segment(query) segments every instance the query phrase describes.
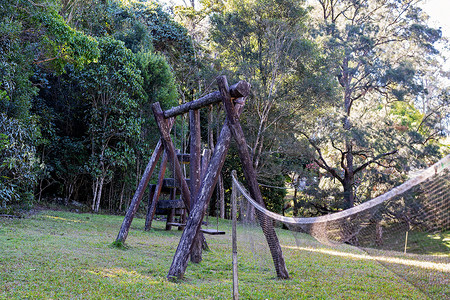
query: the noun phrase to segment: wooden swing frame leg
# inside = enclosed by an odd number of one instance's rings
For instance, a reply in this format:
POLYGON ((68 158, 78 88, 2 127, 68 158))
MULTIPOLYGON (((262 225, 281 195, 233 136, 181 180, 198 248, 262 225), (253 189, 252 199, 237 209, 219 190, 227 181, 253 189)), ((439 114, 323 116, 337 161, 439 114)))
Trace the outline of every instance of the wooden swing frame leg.
MULTIPOLYGON (((191 139, 190 144, 190 180, 191 202, 191 210, 194 207, 197 195, 200 188, 201 182, 201 137, 200 116, 200 112, 197 108, 197 110, 189 110, 189 123, 191 139)), ((203 244, 207 245, 206 240, 202 232, 199 232, 195 238, 192 245, 190 258, 191 262, 196 263, 200 263, 202 260, 202 256, 203 244)))
MULTIPOLYGON (((212 156, 201 182, 201 185, 193 209, 192 209, 173 259, 167 278, 170 280, 175 280, 183 277, 186 269, 190 252, 195 238, 200 231, 201 223, 203 219, 205 209, 212 194, 225 160, 228 149, 231 142, 231 133, 226 120, 220 134, 212 156)), ((244 103, 243 99, 236 104, 239 115, 242 110, 244 103)))
MULTIPOLYGON (((145 190, 149 182, 150 178, 163 151, 163 143, 161 138, 157 144, 143 175, 136 191, 133 197, 122 224, 115 242, 118 243, 125 243, 132 221, 136 213, 143 196, 145 190)), ((167 130, 170 132, 174 123, 174 119, 172 118, 167 121, 167 130)))
POLYGON ((168 122, 164 118, 164 113, 161 108, 160 104, 157 102, 152 105, 153 112, 160 133, 161 139, 164 149, 167 154, 168 159, 169 163, 173 166, 175 178, 177 186, 181 187, 181 197, 185 205, 187 211, 189 212, 190 208, 190 201, 191 195, 186 181, 183 175, 180 163, 177 157, 174 146, 172 140, 170 136, 170 131, 168 122))
MULTIPOLYGON (((239 121, 239 117, 231 100, 227 81, 225 76, 221 76, 217 78, 219 89, 222 96, 225 109, 227 114, 228 126, 237 144, 239 156, 243 167, 244 174, 248 184, 250 194, 261 206, 265 207, 257 180, 257 175, 248 151, 246 142, 242 128, 239 121)), ((260 213, 257 213, 258 220, 262 228, 268 244, 276 270, 277 276, 282 279, 288 279, 289 275, 285 263, 280 244, 272 223, 267 217, 260 213)))

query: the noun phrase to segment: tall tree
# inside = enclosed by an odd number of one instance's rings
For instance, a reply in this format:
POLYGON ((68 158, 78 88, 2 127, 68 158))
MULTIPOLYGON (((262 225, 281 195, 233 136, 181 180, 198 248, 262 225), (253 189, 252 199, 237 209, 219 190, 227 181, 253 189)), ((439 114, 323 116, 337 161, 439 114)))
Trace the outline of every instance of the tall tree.
MULTIPOLYGON (((303 135, 308 139, 316 154, 315 163, 329 175, 340 183, 343 189, 343 207, 352 207, 355 203, 355 184, 369 167, 376 166, 381 169, 395 166, 396 160, 409 151, 424 151, 422 145, 428 141, 425 135, 431 132, 413 124, 405 130, 399 127, 399 116, 395 114, 396 102, 402 101, 414 109, 418 95, 424 95, 425 91, 420 81, 422 65, 438 53, 433 45, 441 38, 441 32, 427 26, 425 22, 425 16, 417 5, 419 0, 375 0, 365 1, 343 0, 317 0, 315 7, 317 26, 317 40, 321 42, 334 66, 330 71, 334 75, 341 86, 340 99, 332 110, 328 110, 308 126, 304 124, 298 127, 303 135)), ((433 128, 434 124, 427 124, 429 128, 433 128)))
MULTIPOLYGON (((0 6, 0 107, 2 114, 2 129, 1 134, 6 135, 7 144, 0 154, 0 161, 2 178, 5 182, 5 189, 11 188, 9 192, 18 201, 32 199, 32 191, 37 178, 42 168, 37 168, 38 163, 36 146, 43 143, 41 134, 43 122, 37 117, 32 109, 32 105, 41 89, 46 87, 48 83, 46 75, 50 73, 61 74, 64 70, 64 66, 70 62, 73 66, 81 67, 94 59, 98 56, 97 42, 92 38, 72 28, 66 24, 55 8, 58 1, 1 1, 0 6)), ((0 196, 3 201, 3 195, 0 196)))
POLYGON ((315 106, 323 99, 331 99, 333 92, 322 57, 310 39, 305 23, 307 19, 307 11, 304 7, 304 1, 289 1, 259 0, 261 1, 230 1, 225 11, 212 17, 211 37, 222 68, 236 77, 245 79, 252 84, 252 99, 247 107, 247 112, 243 114, 252 159, 261 179, 265 177, 269 178, 275 174, 271 168, 280 161, 280 153, 286 153, 288 143, 284 143, 285 139, 292 141, 293 133, 290 122, 306 111, 315 106))
POLYGON ((142 78, 139 74, 132 52, 124 47, 123 43, 111 38, 101 38, 99 42, 100 54, 98 61, 87 66, 80 74, 80 81, 85 99, 90 104, 87 112, 89 128, 89 143, 91 151, 88 167, 93 178, 92 189, 93 193, 92 210, 97 211, 99 210, 103 187, 110 178, 115 167, 128 164, 133 158, 134 154, 130 145, 134 139, 138 139, 141 122, 137 110, 143 99, 142 78))

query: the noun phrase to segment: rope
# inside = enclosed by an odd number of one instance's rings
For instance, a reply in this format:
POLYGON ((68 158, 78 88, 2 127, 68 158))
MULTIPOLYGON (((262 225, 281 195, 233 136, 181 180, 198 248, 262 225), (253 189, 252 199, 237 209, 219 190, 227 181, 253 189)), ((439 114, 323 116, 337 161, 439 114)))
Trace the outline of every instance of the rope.
POLYGON ((396 196, 401 194, 415 186, 423 182, 434 175, 436 175, 446 169, 450 166, 450 155, 448 155, 430 167, 421 172, 419 175, 409 180, 397 187, 371 200, 354 207, 338 212, 322 216, 305 218, 290 217, 286 217, 268 210, 257 203, 248 193, 235 176, 232 176, 234 182, 241 193, 252 205, 262 213, 276 220, 289 224, 295 225, 310 224, 333 221, 342 218, 348 217, 352 215, 372 208, 396 196))

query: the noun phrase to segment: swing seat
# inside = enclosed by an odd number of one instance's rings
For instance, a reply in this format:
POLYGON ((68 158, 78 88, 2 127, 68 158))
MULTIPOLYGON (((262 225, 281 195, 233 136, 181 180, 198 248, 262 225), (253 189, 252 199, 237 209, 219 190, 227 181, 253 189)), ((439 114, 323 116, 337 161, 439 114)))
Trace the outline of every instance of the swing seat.
POLYGON ((185 224, 173 222, 169 222, 165 224, 167 225, 180 227, 184 227, 187 225, 185 224))
POLYGON ((224 235, 225 233, 225 231, 221 231, 214 229, 209 229, 201 228, 200 231, 206 234, 213 235, 224 235))

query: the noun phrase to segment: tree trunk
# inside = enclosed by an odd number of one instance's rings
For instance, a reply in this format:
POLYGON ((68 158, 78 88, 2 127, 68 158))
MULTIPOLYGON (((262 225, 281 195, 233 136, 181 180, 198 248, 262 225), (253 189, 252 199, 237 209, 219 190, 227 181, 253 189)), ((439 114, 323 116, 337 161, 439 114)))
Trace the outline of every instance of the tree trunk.
POLYGON ((383 244, 383 228, 381 223, 382 222, 377 220, 376 223, 376 245, 378 246, 382 246, 383 244))
POLYGON ((346 161, 346 166, 344 170, 345 171, 343 180, 344 198, 346 208, 350 208, 354 206, 354 194, 353 190, 354 182, 354 173, 353 154, 352 152, 353 148, 351 140, 347 140, 346 143, 346 150, 347 152, 345 157, 346 161))
POLYGON ((298 208, 297 199, 298 185, 298 181, 297 179, 297 183, 294 188, 293 205, 294 206, 293 209, 293 216, 296 217, 298 216, 298 208))
POLYGON ((94 211, 97 197, 97 192, 98 178, 96 178, 95 181, 92 182, 92 187, 93 197, 91 206, 91 210, 94 211))
POLYGON ((108 207, 109 213, 112 213, 113 193, 113 181, 111 180, 109 187, 108 203, 108 207))
POLYGON ((124 196, 125 186, 125 180, 122 185, 122 187, 120 197, 119 208, 118 206, 119 211, 122 211, 123 200, 124 196))
POLYGON ((98 188, 97 199, 95 210, 96 213, 100 211, 99 210, 101 199, 102 193, 104 182, 105 177, 103 175, 100 180, 100 183, 98 188))
POLYGON ((345 176, 344 179, 343 184, 344 194, 345 208, 350 208, 354 206, 354 202, 353 183, 353 179, 349 176, 345 176))

